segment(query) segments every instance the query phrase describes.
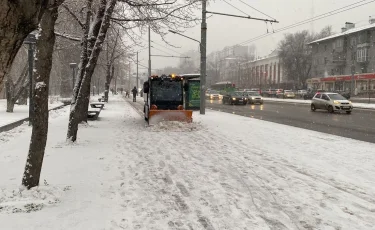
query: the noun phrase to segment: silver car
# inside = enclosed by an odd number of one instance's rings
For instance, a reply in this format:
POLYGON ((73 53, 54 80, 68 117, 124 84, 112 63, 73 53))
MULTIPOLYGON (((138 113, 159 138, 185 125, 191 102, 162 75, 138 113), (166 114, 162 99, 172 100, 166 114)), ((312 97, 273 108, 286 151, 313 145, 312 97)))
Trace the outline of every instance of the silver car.
POLYGON ((244 93, 248 98, 248 103, 250 104, 254 104, 258 103, 262 105, 263 103, 263 97, 258 93, 260 92, 254 91, 248 91, 244 93))
POLYGON ((353 107, 353 106, 351 102, 341 95, 337 93, 331 93, 325 92, 323 93, 316 93, 312 99, 311 104, 311 110, 314 111, 317 109, 321 109, 326 110, 331 113, 335 112, 336 111, 344 111, 348 114, 352 113, 353 107))

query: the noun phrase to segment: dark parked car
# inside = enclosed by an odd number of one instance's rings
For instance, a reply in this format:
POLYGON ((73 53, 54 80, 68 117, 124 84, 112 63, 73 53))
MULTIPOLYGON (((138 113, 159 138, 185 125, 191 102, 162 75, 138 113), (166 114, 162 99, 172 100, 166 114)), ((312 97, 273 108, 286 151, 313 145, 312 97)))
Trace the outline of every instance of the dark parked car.
POLYGON ((224 95, 222 100, 223 104, 227 104, 242 105, 246 105, 248 100, 247 96, 244 95, 244 92, 230 92, 224 95))
POLYGON ((304 100, 308 100, 313 98, 314 97, 316 93, 321 92, 319 93, 327 92, 324 90, 311 90, 309 91, 303 96, 304 100))
POLYGON ((337 93, 341 95, 348 100, 350 99, 350 93, 349 92, 339 91, 334 92, 337 93))

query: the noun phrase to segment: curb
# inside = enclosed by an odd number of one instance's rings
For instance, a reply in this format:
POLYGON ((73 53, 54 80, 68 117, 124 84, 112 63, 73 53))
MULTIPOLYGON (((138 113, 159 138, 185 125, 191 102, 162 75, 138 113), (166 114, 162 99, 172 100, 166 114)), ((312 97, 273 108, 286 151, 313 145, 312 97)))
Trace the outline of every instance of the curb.
MULTIPOLYGON (((23 124, 24 122, 29 121, 29 120, 28 116, 27 118, 22 119, 11 123, 0 127, 0 133, 3 132, 5 132, 13 129, 23 124)), ((67 105, 62 105, 58 106, 54 108, 47 110, 50 111, 60 109, 66 106, 67 105)))
POLYGON ((142 117, 144 116, 143 111, 140 110, 135 106, 128 100, 125 101, 142 117))

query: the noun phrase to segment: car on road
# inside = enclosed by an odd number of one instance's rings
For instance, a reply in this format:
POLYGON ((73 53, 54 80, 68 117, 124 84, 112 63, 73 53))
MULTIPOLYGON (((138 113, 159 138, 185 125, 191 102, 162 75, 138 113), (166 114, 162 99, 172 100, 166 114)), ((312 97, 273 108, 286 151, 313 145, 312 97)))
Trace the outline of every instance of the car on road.
POLYGON ((304 100, 312 99, 316 94, 317 93, 322 93, 327 91, 324 90, 311 90, 309 91, 303 96, 304 100))
POLYGON ((295 95, 293 91, 291 90, 284 90, 283 97, 283 98, 287 98, 290 99, 290 98, 294 99, 295 97, 295 95))
POLYGON ((236 92, 229 92, 224 95, 222 101, 223 104, 240 105, 246 105, 248 100, 248 99, 244 94, 244 92, 234 91, 236 92))
POLYGON ((325 92, 321 93, 316 93, 311 102, 311 110, 314 111, 317 109, 321 109, 326 110, 331 113, 337 111, 341 112, 344 111, 348 114, 352 113, 353 107, 353 106, 351 102, 341 95, 337 93, 334 93, 325 92))
POLYGON ((248 104, 258 104, 262 105, 263 103, 263 98, 259 93, 258 91, 249 91, 245 92, 246 97, 247 95, 248 100, 248 104))
POLYGON ((306 95, 307 94, 307 90, 298 90, 297 92, 297 96, 301 98, 303 98, 305 94, 306 95))
POLYGON ((220 100, 222 96, 221 96, 219 92, 214 90, 212 90, 207 93, 209 94, 206 94, 207 98, 207 99, 212 100, 220 100))

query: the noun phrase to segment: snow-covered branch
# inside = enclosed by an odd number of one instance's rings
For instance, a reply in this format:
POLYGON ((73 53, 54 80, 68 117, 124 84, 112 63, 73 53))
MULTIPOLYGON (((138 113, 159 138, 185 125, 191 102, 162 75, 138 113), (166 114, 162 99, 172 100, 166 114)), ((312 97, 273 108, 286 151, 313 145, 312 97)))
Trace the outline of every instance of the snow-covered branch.
POLYGON ((76 37, 71 36, 73 35, 68 35, 63 33, 55 32, 55 35, 61 37, 65 38, 69 40, 76 41, 81 41, 81 39, 76 37))

